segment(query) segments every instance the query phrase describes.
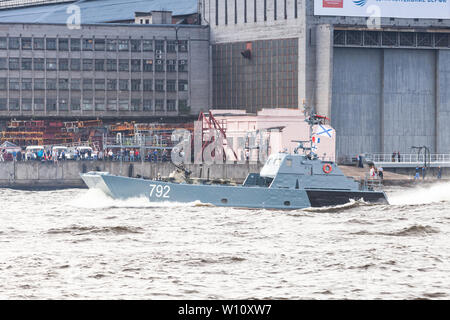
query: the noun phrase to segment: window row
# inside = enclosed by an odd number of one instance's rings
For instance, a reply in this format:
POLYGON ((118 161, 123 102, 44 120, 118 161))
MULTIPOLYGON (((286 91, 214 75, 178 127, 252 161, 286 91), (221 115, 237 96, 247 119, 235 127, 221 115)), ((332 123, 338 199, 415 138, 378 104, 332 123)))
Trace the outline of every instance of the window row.
MULTIPOLYGON (((24 111, 37 111, 76 110, 93 111, 91 110, 102 111, 108 110, 111 111, 153 111, 176 111, 177 104, 177 100, 170 99, 166 100, 160 99, 153 100, 147 99, 131 99, 131 102, 127 99, 107 99, 106 101, 103 99, 81 98, 72 98, 69 102, 69 98, 60 98, 59 100, 53 97, 52 98, 48 97, 47 99, 41 98, 29 99, 23 98, 21 102, 19 98, 10 98, 8 104, 8 100, 4 98, 0 98, 0 111, 6 111, 4 110, 15 111, 21 110, 24 111)), ((188 108, 188 100, 178 100, 178 110, 184 110, 188 108)))
POLYGON ((34 58, 8 58, 0 58, 0 70, 34 70, 38 71, 42 70, 53 71, 59 70, 60 71, 113 71, 152 72, 153 68, 157 72, 188 72, 188 60, 166 60, 158 59, 154 61, 153 59, 117 59, 78 59, 34 58))
POLYGON ((146 52, 155 50, 160 53, 165 52, 171 53, 180 52, 188 52, 188 40, 151 40, 129 39, 84 39, 62 38, 51 38, 11 37, 0 37, 0 49, 44 50, 75 51, 108 51, 113 52, 117 51, 126 52, 146 52))
MULTIPOLYGON (((166 80, 158 79, 153 81, 153 79, 145 79, 142 81, 139 79, 106 79, 35 79, 27 78, 9 78, 9 90, 39 90, 79 90, 83 89, 85 91, 95 90, 122 91, 137 91, 178 92, 184 92, 188 91, 188 80, 166 80)), ((6 78, 0 78, 0 90, 8 90, 8 82, 6 78)))

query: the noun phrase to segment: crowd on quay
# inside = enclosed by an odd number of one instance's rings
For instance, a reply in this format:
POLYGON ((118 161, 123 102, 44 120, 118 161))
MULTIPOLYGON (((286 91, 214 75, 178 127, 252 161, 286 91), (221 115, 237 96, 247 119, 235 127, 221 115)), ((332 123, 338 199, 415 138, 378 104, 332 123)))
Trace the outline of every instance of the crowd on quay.
POLYGON ((88 160, 99 161, 114 161, 137 162, 145 161, 146 162, 166 162, 171 160, 170 150, 164 149, 149 149, 144 156, 141 154, 139 149, 109 149, 97 151, 90 148, 75 148, 72 152, 68 152, 67 149, 60 148, 58 149, 51 148, 49 149, 41 149, 33 151, 23 149, 9 152, 3 148, 0 152, 0 162, 11 161, 30 161, 53 162, 72 160, 77 161, 84 161, 88 160))

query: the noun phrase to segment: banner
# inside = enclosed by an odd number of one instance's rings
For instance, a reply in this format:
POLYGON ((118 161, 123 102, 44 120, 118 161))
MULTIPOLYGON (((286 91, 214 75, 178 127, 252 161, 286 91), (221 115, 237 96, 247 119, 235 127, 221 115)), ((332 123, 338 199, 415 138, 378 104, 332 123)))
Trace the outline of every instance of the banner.
POLYGON ((377 17, 412 18, 435 19, 450 19, 450 0, 314 0, 314 15, 333 16, 377 17))

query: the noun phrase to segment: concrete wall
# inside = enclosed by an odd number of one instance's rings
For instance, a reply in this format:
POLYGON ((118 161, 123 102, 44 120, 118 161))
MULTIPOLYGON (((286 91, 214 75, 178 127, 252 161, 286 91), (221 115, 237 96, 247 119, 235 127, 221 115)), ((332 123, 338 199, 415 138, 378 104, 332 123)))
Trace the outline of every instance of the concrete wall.
MULTIPOLYGON (((105 171, 115 175, 128 176, 131 170, 133 177, 142 176, 149 178, 156 178, 158 174, 164 177, 168 175, 176 169, 171 163, 143 163, 137 162, 129 163, 93 161, 72 161, 60 162, 56 164, 52 163, 45 163, 30 161, 28 162, 0 162, 0 187, 20 187, 24 188, 43 187, 85 187, 84 183, 80 177, 80 173, 92 171, 105 171)), ((195 178, 212 179, 232 179, 237 182, 243 182, 248 173, 260 171, 261 165, 257 164, 234 164, 212 165, 196 165, 192 164, 186 166, 192 173, 191 177, 195 178)))

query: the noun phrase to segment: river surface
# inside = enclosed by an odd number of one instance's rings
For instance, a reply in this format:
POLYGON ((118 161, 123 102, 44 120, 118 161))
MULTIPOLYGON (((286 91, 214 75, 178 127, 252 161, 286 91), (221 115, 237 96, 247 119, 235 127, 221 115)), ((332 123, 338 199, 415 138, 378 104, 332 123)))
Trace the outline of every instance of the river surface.
POLYGON ((113 200, 97 190, 74 189, 51 191, 21 191, 0 188, 0 299, 450 299, 450 183, 442 183, 425 187, 386 189, 391 205, 370 205, 359 202, 332 208, 282 211, 218 208, 196 204, 152 204, 143 199, 124 201, 113 200))

